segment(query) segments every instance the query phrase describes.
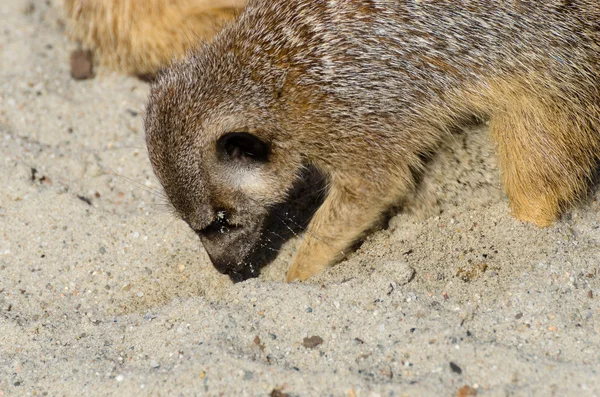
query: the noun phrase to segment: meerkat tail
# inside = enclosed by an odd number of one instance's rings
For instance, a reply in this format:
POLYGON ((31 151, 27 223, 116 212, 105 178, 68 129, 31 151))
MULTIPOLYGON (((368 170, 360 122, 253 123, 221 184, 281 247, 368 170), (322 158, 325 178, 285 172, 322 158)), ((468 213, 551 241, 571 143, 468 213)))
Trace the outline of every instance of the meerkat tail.
POLYGON ((64 4, 70 36, 94 52, 95 59, 101 65, 110 69, 131 74, 142 75, 153 74, 169 64, 174 59, 184 56, 186 52, 200 41, 210 40, 223 24, 233 19, 238 12, 245 6, 246 0, 64 0, 64 4))

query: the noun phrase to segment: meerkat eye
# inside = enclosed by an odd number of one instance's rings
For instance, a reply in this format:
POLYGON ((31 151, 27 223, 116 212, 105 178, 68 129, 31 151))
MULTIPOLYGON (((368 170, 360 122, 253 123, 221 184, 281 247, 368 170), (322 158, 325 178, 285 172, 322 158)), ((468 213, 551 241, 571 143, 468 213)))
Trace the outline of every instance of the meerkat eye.
POLYGON ((262 162, 267 162, 270 150, 269 145, 250 133, 240 132, 234 132, 226 134, 219 139, 217 143, 218 150, 229 159, 234 160, 240 160, 247 159, 262 162))

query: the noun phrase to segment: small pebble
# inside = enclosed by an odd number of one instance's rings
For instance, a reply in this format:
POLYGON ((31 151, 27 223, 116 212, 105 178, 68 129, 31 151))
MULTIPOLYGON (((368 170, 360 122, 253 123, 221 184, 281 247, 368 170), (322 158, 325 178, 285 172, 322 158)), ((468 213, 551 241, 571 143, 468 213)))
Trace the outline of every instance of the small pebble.
POLYGON ((320 345, 324 342, 322 338, 318 336, 312 336, 303 339, 303 346, 307 348, 314 348, 320 345))
POLYGON ((118 375, 116 378, 116 379, 118 382, 122 382, 124 380, 124 376, 122 375, 118 375))
POLYGON ((393 377, 393 373, 391 367, 387 366, 385 366, 380 369, 381 376, 382 375, 390 379, 394 378, 393 377))
POLYGON ((287 393, 284 393, 281 389, 277 388, 274 388, 269 395, 271 397, 289 397, 291 396, 287 393))
POLYGON ((393 283, 392 289, 395 289, 395 287, 405 285, 409 283, 413 278, 415 274, 415 270, 407 263, 403 261, 390 260, 377 264, 377 272, 383 274, 388 275, 389 282, 385 284, 387 290, 389 285, 393 283))
POLYGON ((449 365, 452 371, 453 372, 459 374, 459 375, 462 374, 462 369, 458 365, 453 362, 450 362, 449 365))
POLYGON ((75 80, 84 80, 89 79, 94 77, 92 55, 91 51, 87 51, 79 49, 72 52, 70 57, 71 75, 75 80))
POLYGON ((465 385, 460 389, 458 390, 457 397, 472 397, 477 396, 477 391, 473 388, 467 385, 465 385))

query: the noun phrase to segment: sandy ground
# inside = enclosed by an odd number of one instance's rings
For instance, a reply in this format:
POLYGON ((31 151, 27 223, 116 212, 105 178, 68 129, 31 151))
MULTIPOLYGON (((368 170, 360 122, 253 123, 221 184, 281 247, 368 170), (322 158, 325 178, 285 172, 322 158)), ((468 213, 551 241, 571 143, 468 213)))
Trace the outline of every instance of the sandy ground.
POLYGON ((107 73, 85 82, 75 82, 69 77, 68 58, 73 46, 62 33, 60 9, 53 2, 35 1, 33 9, 20 0, 0 1, 0 396, 127 395, 322 396, 451 396, 467 385, 480 396, 600 396, 600 189, 554 226, 543 230, 513 220, 500 185, 492 147, 483 127, 457 136, 434 161, 415 202, 391 220, 389 229, 374 233, 347 261, 309 282, 289 285, 281 282, 296 243, 286 245, 279 258, 256 279, 234 285, 214 270, 196 238, 165 206, 149 164, 143 142, 142 116, 148 85, 135 79, 107 73), (305 337, 320 337, 323 343, 312 347, 305 337))

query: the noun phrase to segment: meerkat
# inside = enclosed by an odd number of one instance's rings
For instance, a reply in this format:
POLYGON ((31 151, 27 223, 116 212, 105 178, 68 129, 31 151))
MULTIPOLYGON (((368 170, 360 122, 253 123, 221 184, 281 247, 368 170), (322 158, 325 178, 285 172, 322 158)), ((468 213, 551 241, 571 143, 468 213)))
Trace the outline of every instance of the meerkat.
POLYGON ((254 264, 245 260, 264 231, 263 224, 273 205, 285 200, 287 191, 305 166, 315 166, 327 177, 329 188, 326 198, 312 218, 287 275, 287 281, 304 280, 326 269, 342 259, 350 246, 380 220, 385 211, 403 198, 414 184, 414 174, 442 139, 474 118, 489 122, 490 135, 496 143, 503 182, 514 217, 542 227, 552 224, 568 206, 585 193, 600 157, 600 2, 593 0, 499 0, 425 1, 410 0, 251 0, 236 22, 226 27, 215 39, 163 73, 151 89, 145 122, 147 147, 152 166, 174 209, 199 237, 217 270, 232 275, 254 264))
POLYGON ((200 40, 209 41, 224 23, 234 18, 245 5, 246 0, 63 0, 70 36, 81 43, 87 49, 92 50, 98 63, 109 69, 135 75, 153 75, 171 63, 174 58, 181 58, 200 40))

